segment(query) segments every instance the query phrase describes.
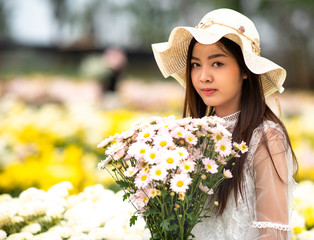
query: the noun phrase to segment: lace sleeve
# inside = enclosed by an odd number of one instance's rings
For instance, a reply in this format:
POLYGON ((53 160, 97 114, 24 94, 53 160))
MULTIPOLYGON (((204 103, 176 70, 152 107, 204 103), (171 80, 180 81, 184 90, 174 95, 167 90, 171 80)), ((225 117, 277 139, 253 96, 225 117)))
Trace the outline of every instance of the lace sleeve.
POLYGON ((255 177, 256 200, 255 215, 255 220, 252 224, 252 227, 259 229, 259 239, 268 240, 272 239, 281 240, 290 239, 290 232, 291 228, 289 224, 290 222, 291 196, 290 182, 292 178, 292 159, 290 155, 290 151, 284 135, 277 128, 268 128, 265 133, 266 138, 261 140, 255 153, 253 162, 255 177), (264 143, 268 141, 268 150, 264 143))

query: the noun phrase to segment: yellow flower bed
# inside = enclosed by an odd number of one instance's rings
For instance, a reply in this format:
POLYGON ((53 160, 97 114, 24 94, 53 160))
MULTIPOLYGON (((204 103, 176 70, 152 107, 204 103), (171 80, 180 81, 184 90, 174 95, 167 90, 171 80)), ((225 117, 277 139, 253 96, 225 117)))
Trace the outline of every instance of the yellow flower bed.
MULTIPOLYGON (((1 98, 0 103, 0 192, 16 193, 33 186, 46 190, 53 185, 61 181, 69 181, 73 183, 76 193, 86 186, 99 183, 109 186, 114 183, 111 177, 102 172, 96 171, 96 166, 103 156, 101 150, 96 148, 97 144, 106 137, 127 129, 135 122, 150 116, 148 113, 124 110, 104 111, 99 106, 88 104, 65 105, 55 104, 45 104, 40 106, 28 105, 20 101, 8 98, 1 98)), ((314 154, 314 116, 299 116, 297 117, 284 119, 300 164, 299 180, 308 179, 314 180, 314 166, 313 162, 314 154)))
POLYGON ((0 192, 14 193, 28 188, 34 186, 44 190, 61 181, 69 181, 73 183, 75 191, 80 191, 86 186, 98 183, 102 183, 106 186, 113 184, 113 180, 103 172, 98 172, 96 166, 102 156, 101 150, 97 149, 97 144, 105 137, 127 129, 134 121, 138 121, 144 114, 122 110, 106 112, 89 105, 83 106, 65 106, 54 104, 48 104, 41 106, 30 106, 18 101, 10 99, 1 99, 0 106, 0 192))

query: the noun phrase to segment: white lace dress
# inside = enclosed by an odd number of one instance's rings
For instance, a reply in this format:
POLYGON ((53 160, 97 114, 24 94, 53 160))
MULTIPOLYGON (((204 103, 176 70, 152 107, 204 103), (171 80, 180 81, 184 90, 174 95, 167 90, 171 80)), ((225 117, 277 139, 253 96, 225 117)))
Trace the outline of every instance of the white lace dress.
MULTIPOLYGON (((218 216, 214 215, 200 223, 196 225, 192 232, 197 240, 253 240, 257 239, 262 240, 286 240, 290 239, 290 221, 294 203, 292 193, 296 184, 293 178, 294 168, 290 150, 285 137, 279 125, 267 120, 255 130, 249 144, 249 149, 244 168, 243 200, 239 193, 237 207, 233 195, 229 196, 226 208, 222 215, 218 216), (265 146, 260 143, 262 132, 262 128, 266 135, 272 157, 277 170, 284 182, 280 181, 272 162, 267 153, 265 146)), ((232 131, 236 123, 239 112, 238 113, 225 117, 229 130, 232 131)))

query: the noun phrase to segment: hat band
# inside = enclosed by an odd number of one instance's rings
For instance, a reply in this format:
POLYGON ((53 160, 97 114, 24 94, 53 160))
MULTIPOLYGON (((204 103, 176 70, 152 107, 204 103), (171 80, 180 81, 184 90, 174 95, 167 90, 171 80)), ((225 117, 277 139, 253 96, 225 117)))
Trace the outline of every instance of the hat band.
POLYGON ((234 30, 246 38, 251 42, 252 51, 257 55, 260 56, 260 52, 259 41, 260 40, 256 39, 253 40, 244 34, 245 30, 244 26, 241 26, 237 29, 231 26, 221 23, 216 22, 211 19, 207 19, 207 21, 205 22, 201 21, 195 28, 198 28, 205 29, 215 24, 222 26, 227 27, 234 30))

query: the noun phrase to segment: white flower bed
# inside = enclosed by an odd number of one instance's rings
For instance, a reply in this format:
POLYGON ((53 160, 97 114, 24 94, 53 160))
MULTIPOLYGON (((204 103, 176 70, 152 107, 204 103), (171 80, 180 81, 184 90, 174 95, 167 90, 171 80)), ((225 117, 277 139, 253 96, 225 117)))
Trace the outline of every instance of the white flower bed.
MULTIPOLYGON (((6 194, 0 195, 0 240, 112 240, 145 240, 150 238, 149 232, 145 227, 145 223, 140 217, 132 227, 129 226, 129 219, 133 215, 134 209, 132 205, 127 202, 123 202, 123 192, 115 193, 109 189, 104 189, 102 185, 96 185, 85 188, 83 192, 75 195, 69 195, 69 191, 72 187, 71 182, 62 182, 50 188, 47 192, 34 188, 30 188, 21 193, 18 199, 6 194)), ((295 192, 296 210, 292 220, 293 230, 293 240, 310 240, 314 239, 314 227, 310 230, 306 230, 306 222, 309 226, 314 220, 313 210, 314 190, 314 183, 310 181, 302 181, 298 186, 295 192)))
POLYGON ((47 192, 34 188, 30 188, 21 193, 19 198, 12 198, 8 195, 0 195, 0 228, 8 231, 0 230, 0 240, 9 240, 30 239, 35 240, 46 239, 61 240, 65 239, 72 240, 100 240, 104 239, 109 240, 120 239, 131 240, 149 239, 149 231, 144 228, 145 224, 143 220, 139 219, 134 226, 129 227, 129 219, 133 214, 134 210, 133 206, 126 202, 122 202, 122 192, 116 193, 110 190, 105 189, 100 185, 88 187, 82 192, 76 195, 69 195, 68 190, 72 188, 72 184, 68 182, 63 182, 50 188, 47 192), (12 228, 16 228, 16 233, 12 233, 12 228), (12 234, 8 233, 10 228, 12 234))

